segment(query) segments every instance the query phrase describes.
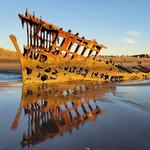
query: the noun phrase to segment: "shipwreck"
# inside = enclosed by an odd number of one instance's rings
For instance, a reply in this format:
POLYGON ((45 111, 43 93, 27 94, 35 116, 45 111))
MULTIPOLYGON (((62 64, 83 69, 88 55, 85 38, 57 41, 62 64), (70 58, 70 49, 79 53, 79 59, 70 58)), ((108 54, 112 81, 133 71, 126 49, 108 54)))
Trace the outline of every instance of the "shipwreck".
POLYGON ((83 81, 87 80, 98 81, 111 81, 113 82, 125 80, 142 79, 148 76, 147 73, 130 71, 130 70, 122 66, 115 65, 112 61, 108 62, 102 61, 95 59, 100 55, 101 49, 108 47, 98 43, 95 39, 91 40, 87 40, 84 36, 82 38, 79 33, 73 34, 71 30, 65 31, 64 29, 57 26, 51 23, 44 21, 40 18, 38 18, 31 14, 26 11, 25 15, 19 14, 19 17, 22 23, 22 27, 26 27, 27 33, 27 42, 23 49, 22 53, 20 49, 16 38, 13 34, 10 37, 17 51, 22 67, 22 71, 23 83, 40 82, 48 83, 67 81, 78 80, 83 81))

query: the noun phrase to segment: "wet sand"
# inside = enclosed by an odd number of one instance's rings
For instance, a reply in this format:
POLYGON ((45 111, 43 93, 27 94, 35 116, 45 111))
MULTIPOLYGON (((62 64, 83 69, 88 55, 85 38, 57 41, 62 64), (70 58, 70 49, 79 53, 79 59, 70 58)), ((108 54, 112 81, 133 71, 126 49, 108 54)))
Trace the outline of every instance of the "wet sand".
POLYGON ((35 88, 22 87, 21 81, 5 82, 0 84, 0 107, 1 113, 0 134, 0 150, 18 149, 27 149, 36 150, 40 149, 67 150, 126 150, 149 150, 150 146, 150 102, 149 98, 150 96, 149 89, 150 80, 145 81, 138 81, 131 83, 122 83, 118 85, 105 84, 103 85, 96 83, 92 84, 89 89, 87 84, 80 83, 76 88, 71 85, 67 89, 71 88, 75 91, 67 95, 64 92, 54 91, 58 93, 54 95, 52 88, 48 86, 37 87, 37 93, 35 88), (56 107, 54 106, 60 107, 56 114, 52 110, 56 107), (71 108, 72 117, 68 114, 71 108), (42 102, 39 109, 38 102, 42 102), (28 104, 32 104, 30 109, 30 105, 26 107, 28 104), (77 108, 78 112, 73 108, 77 108), (94 113, 95 108, 97 113, 94 113), (61 120, 63 117, 67 118, 61 120))

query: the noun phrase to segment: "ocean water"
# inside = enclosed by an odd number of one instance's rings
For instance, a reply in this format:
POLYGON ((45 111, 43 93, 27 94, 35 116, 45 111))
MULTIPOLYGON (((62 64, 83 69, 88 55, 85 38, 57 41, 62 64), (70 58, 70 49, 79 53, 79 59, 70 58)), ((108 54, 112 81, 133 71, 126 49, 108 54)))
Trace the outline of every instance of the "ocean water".
POLYGON ((23 86, 21 82, 21 75, 13 74, 0 74, 0 143, 0 150, 19 150, 21 149, 36 150, 82 150, 149 150, 150 148, 150 80, 114 84, 88 83, 73 83, 58 85, 27 86, 23 86))
POLYGON ((1 72, 0 75, 0 82, 4 82, 15 81, 20 81, 21 79, 22 78, 20 73, 11 72, 9 73, 1 72))

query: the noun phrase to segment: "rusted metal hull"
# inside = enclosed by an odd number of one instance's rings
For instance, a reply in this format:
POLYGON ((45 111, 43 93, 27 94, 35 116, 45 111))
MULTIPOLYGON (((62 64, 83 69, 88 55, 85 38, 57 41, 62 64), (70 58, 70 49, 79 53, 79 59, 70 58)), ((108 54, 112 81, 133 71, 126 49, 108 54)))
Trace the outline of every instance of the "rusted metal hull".
MULTIPOLYGON (((104 62, 100 62, 92 60, 88 60, 84 58, 76 60, 75 59, 71 60, 66 58, 66 59, 60 57, 48 56, 47 61, 46 63, 42 63, 37 60, 36 60, 29 58, 21 57, 22 67, 23 82, 60 82, 65 81, 82 80, 91 80, 102 81, 113 80, 114 71, 112 71, 112 77, 110 71, 110 69, 114 70, 116 69, 114 66, 105 64, 104 62)), ((116 77, 115 81, 116 80, 121 80, 122 77, 120 75, 120 77, 116 75, 114 78, 116 77)))
POLYGON ((44 83, 48 83, 68 81, 78 80, 83 81, 87 81, 89 80, 94 81, 98 81, 102 82, 105 81, 109 81, 113 82, 127 80, 137 79, 141 79, 143 78, 143 74, 139 73, 140 74, 134 74, 124 73, 118 72, 118 70, 115 66, 111 64, 107 64, 104 62, 100 62, 83 58, 84 59, 79 59, 80 61, 73 60, 61 58, 62 57, 57 57, 49 56, 48 59, 47 63, 42 63, 37 60, 34 60, 30 58, 26 58, 22 56, 21 59, 22 65, 22 69, 23 83, 28 83, 35 82, 40 83, 38 82, 44 83))
POLYGON ((78 33, 74 34, 71 33, 71 30, 65 31, 61 28, 50 23, 48 23, 26 12, 25 15, 18 14, 22 22, 23 28, 26 24, 27 32, 27 43, 24 47, 22 54, 20 50, 15 37, 14 36, 10 36, 17 51, 22 67, 23 83, 38 82, 57 82, 77 80, 84 81, 82 80, 107 81, 117 81, 137 79, 143 79, 148 74, 140 73, 135 73, 121 66, 121 67, 116 66, 113 62, 109 62, 97 61, 96 58, 99 54, 102 48, 106 48, 106 46, 97 43, 96 39, 88 40, 83 37, 80 37, 78 33), (121 68, 124 72, 120 71, 121 68))

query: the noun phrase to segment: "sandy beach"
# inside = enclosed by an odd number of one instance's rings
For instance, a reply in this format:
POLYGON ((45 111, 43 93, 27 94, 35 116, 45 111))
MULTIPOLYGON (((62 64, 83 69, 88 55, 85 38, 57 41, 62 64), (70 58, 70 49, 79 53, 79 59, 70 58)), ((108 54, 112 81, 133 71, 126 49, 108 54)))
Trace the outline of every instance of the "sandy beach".
MULTIPOLYGON (((1 97, 0 101, 1 117, 2 115, 0 133, 5 136, 0 136, 0 150, 29 148, 29 150, 44 149, 46 150, 50 148, 57 150, 61 149, 64 150, 109 150, 107 149, 116 150, 131 150, 136 149, 149 150, 150 145, 149 141, 150 137, 150 130, 149 126, 150 122, 150 104, 149 99, 150 95, 149 93, 150 81, 146 80, 115 83, 83 82, 75 82, 77 83, 70 82, 62 84, 53 84, 32 85, 26 86, 22 84, 21 67, 20 63, 18 59, 8 59, 0 59, 0 93, 1 97)), ((143 65, 149 68, 150 60, 145 58, 117 57, 102 57, 99 59, 105 61, 110 61, 110 59, 116 63, 129 67, 137 66, 139 61, 143 65)))
MULTIPOLYGON (((18 77, 16 81, 5 82, 0 84, 0 93, 1 97, 0 102, 1 116, 1 125, 0 132, 3 136, 0 137, 0 150, 9 149, 22 149, 22 148, 31 150, 42 149, 48 150, 50 148, 56 150, 60 149, 65 150, 67 149, 72 150, 109 150, 107 149, 116 150, 131 150, 136 149, 149 150, 150 145, 149 141, 150 137, 150 130, 149 126, 150 122, 150 115, 149 88, 150 80, 130 83, 108 84, 99 84, 101 83, 94 84, 88 88, 88 84, 79 83, 77 88, 73 88, 77 92, 67 95, 66 92, 62 93, 58 90, 51 90, 51 86, 45 85, 47 86, 23 87, 18 77), (58 114, 56 114, 51 110, 55 110, 58 106, 59 108, 58 114), (43 104, 39 106, 36 104, 43 104), (80 89, 81 92, 77 91, 80 89)), ((66 88, 72 90, 70 85, 66 88)))

